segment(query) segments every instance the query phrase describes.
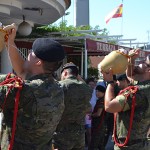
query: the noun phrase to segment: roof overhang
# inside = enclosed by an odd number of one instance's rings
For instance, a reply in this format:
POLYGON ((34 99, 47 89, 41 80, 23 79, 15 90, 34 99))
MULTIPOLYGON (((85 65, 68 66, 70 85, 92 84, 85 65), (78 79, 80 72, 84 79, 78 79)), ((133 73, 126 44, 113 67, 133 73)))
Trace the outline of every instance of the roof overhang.
POLYGON ((16 25, 18 25, 22 22, 23 18, 23 14, 25 16, 25 20, 31 24, 32 26, 35 24, 43 25, 47 25, 52 23, 59 19, 59 18, 65 14, 66 9, 68 9, 71 3, 71 0, 0 0, 0 23, 1 21, 3 25, 7 25, 12 23, 16 23, 16 25))

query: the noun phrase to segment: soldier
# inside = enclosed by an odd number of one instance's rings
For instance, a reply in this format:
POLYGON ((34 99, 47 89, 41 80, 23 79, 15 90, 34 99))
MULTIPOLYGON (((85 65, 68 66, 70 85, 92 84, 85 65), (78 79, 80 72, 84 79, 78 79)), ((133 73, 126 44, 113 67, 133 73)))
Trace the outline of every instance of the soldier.
POLYGON ((135 64, 135 60, 139 57, 140 51, 140 49, 134 49, 136 50, 131 50, 131 52, 134 51, 134 55, 130 58, 128 60, 129 64, 126 71, 127 76, 130 82, 135 85, 136 84, 139 82, 144 81, 145 79, 144 75, 145 69, 147 66, 148 65, 150 65, 150 54, 146 56, 145 60, 144 60, 138 63, 140 64, 136 65, 135 64))
POLYGON ((114 127, 114 138, 115 144, 114 149, 117 150, 136 150, 134 149, 143 150, 148 150, 150 145, 147 137, 147 133, 149 128, 150 122, 149 118, 150 116, 150 67, 146 66, 144 69, 143 77, 144 81, 140 82, 135 86, 129 86, 123 90, 116 96, 115 97, 114 90, 114 85, 112 73, 111 69, 110 68, 110 72, 104 73, 103 71, 103 73, 109 84, 108 84, 105 95, 105 110, 108 112, 113 113, 115 114, 114 121, 115 122, 114 127))
POLYGON ((64 101, 65 105, 65 109, 61 120, 58 125, 56 130, 56 134, 54 136, 54 146, 60 150, 74 150, 72 149, 80 150, 84 150, 85 144, 85 131, 84 122, 85 114, 91 110, 91 106, 89 102, 89 100, 91 97, 92 93, 92 89, 85 83, 79 80, 78 79, 78 69, 76 65, 72 63, 69 63, 65 64, 61 72, 61 79, 60 83, 62 86, 64 91, 65 97, 64 101))
MULTIPOLYGON (((63 91, 60 87, 59 82, 55 81, 52 75, 54 71, 58 69, 62 63, 64 56, 64 51, 62 47, 59 43, 49 39, 50 38, 40 38, 35 40, 32 47, 32 51, 30 52, 26 61, 20 56, 17 50, 14 41, 16 32, 14 28, 9 35, 9 46, 8 44, 10 58, 15 71, 20 76, 26 80, 23 81, 17 77, 17 81, 15 85, 11 84, 5 84, 0 86, 0 107, 3 108, 2 132, 1 143, 1 150, 7 150, 10 142, 14 143, 10 146, 15 150, 51 150, 51 142, 52 136, 61 118, 64 108, 64 96, 63 91), (18 84, 18 78, 22 83, 22 89, 19 94, 20 94, 20 98, 18 108, 18 117, 14 120, 13 117, 17 114, 15 113, 16 109, 15 97, 17 90, 18 84), (6 95, 8 95, 6 101, 4 101, 6 95), (14 141, 10 140, 14 135, 14 141), (14 122, 16 120, 15 128, 14 127, 14 122), (9 87, 13 86, 10 90, 9 92, 9 87), (15 134, 13 131, 16 127, 15 134)), ((6 79, 6 75, 1 75, 0 78, 1 82, 6 79)), ((16 77, 15 75, 7 76, 7 81, 16 77)))

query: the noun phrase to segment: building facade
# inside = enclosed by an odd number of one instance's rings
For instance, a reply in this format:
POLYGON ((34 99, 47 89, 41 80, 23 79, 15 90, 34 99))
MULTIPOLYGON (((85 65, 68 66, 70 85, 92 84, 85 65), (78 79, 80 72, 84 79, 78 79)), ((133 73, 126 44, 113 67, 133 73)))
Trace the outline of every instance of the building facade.
POLYGON ((74 15, 75 13, 74 20, 74 25, 77 26, 84 26, 89 25, 89 0, 74 0, 74 8, 75 12, 74 15))

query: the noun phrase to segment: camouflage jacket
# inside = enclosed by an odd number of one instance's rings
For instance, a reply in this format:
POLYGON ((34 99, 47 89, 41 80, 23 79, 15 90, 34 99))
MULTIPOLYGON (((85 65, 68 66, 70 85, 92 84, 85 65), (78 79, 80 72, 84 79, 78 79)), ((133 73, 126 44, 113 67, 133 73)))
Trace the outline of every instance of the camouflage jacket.
MULTIPOLYGON (((18 115, 17 119, 15 136, 14 145, 14 150, 51 150, 51 139, 53 134, 62 115, 64 108, 64 96, 63 91, 58 83, 50 75, 44 74, 34 76, 28 80, 24 80, 23 88, 21 92, 19 103, 18 115)), ((12 125, 15 95, 16 95, 16 90, 17 89, 13 88, 8 96, 5 106, 4 110, 2 111, 3 115, 1 133, 1 149, 6 150, 9 144, 11 137, 11 131, 12 125)), ((4 98, 8 89, 7 86, 0 86, 0 105, 1 107, 4 101, 4 98)), ((0 83, 4 80, 6 75, 0 75, 0 83)))
POLYGON ((68 127, 68 129, 71 124, 83 126, 84 125, 84 121, 85 115, 87 112, 91 110, 91 106, 89 102, 90 99, 92 94, 92 90, 87 84, 82 82, 82 81, 77 80, 77 78, 73 76, 70 77, 62 81, 60 81, 60 83, 64 91, 64 96, 65 96, 64 100, 65 106, 65 110, 64 110, 62 118, 58 126, 57 131, 59 131, 59 128, 68 127))
MULTIPOLYGON (((150 80, 148 81, 141 82, 136 85, 139 88, 136 94, 136 100, 134 116, 133 121, 130 138, 129 137, 129 142, 141 139, 146 139, 146 136, 150 123, 150 86, 150 80)), ((125 104, 124 110, 118 113, 117 122, 117 133, 118 139, 124 139, 127 135, 128 130, 130 121, 131 110, 132 104, 132 95, 131 93, 127 100, 126 99, 126 98, 119 95, 117 98, 122 106, 125 104)))

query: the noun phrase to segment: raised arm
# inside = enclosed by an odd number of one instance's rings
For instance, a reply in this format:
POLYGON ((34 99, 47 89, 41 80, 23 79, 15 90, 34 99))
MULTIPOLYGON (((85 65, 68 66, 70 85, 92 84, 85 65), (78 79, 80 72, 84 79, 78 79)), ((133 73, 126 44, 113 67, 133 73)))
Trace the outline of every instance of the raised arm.
POLYGON ((10 30, 9 29, 9 33, 8 31, 9 35, 8 42, 6 43, 8 52, 12 66, 17 75, 21 77, 24 77, 24 62, 25 62, 21 55, 20 54, 16 46, 15 41, 16 34, 16 30, 15 28, 10 30))
POLYGON ((117 98, 116 100, 114 89, 115 87, 115 83, 113 81, 113 74, 111 69, 110 68, 109 72, 105 73, 106 72, 101 72, 103 73, 103 77, 106 82, 107 80, 108 85, 106 89, 104 101, 105 109, 105 111, 112 113, 121 111, 122 109, 122 107, 119 102, 117 98))
POLYGON ((133 49, 135 50, 131 50, 130 53, 134 53, 135 54, 128 59, 129 64, 126 70, 126 74, 128 79, 132 84, 133 80, 137 80, 135 78, 134 68, 135 70, 135 59, 139 57, 139 55, 140 49, 133 49))

